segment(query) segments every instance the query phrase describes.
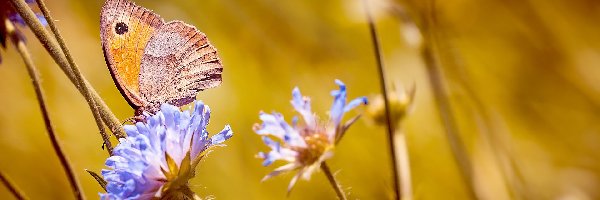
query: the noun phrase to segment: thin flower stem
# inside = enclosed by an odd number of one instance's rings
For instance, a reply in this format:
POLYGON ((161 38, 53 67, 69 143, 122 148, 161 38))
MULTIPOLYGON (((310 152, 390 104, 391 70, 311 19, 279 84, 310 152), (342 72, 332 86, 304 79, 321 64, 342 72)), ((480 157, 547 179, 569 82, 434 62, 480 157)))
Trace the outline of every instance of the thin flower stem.
MULTIPOLYGON (((45 17, 47 22, 58 42, 63 52, 66 57, 70 67, 71 71, 75 78, 75 84, 80 86, 84 85, 83 80, 81 73, 73 59, 61 35, 54 22, 53 18, 50 14, 43 0, 36 0, 38 6, 45 17)), ((82 87, 82 91, 83 95, 88 102, 88 104, 91 110, 96 123, 98 127, 109 155, 112 155, 112 144, 109 137, 104 130, 104 126, 97 104, 94 100, 90 93, 89 89, 86 87, 82 87)))
POLYGON ((81 77, 82 79, 83 85, 77 85, 76 77, 69 66, 69 62, 61 50, 60 46, 57 43, 44 28, 44 27, 24 0, 11 0, 12 4, 23 18, 29 27, 40 41, 54 60, 77 88, 83 95, 83 90, 87 88, 91 95, 94 101, 87 101, 90 102, 96 102, 99 107, 100 114, 103 120, 117 138, 122 138, 126 136, 121 126, 120 122, 97 93, 90 85, 85 78, 81 77))
POLYGON ((402 3, 412 12, 416 19, 410 16, 409 13, 399 7, 394 8, 394 12, 402 22, 418 27, 423 39, 420 48, 421 57, 423 58, 428 75, 428 78, 433 92, 436 105, 438 108, 445 132, 454 158, 459 167, 459 172, 463 181, 466 186, 470 199, 477 199, 477 194, 475 190, 474 184, 472 164, 468 155, 464 144, 461 139, 453 114, 449 98, 444 86, 442 69, 434 51, 438 43, 435 39, 435 35, 439 33, 436 29, 436 13, 434 8, 435 0, 428 0, 426 10, 420 10, 413 2, 405 1, 402 3))
MULTIPOLYGON (((478 96, 472 87, 472 84, 468 83, 470 79, 469 75, 456 72, 463 68, 460 56, 453 51, 436 51, 440 65, 444 67, 448 73, 453 73, 459 77, 452 80, 463 89, 466 98, 470 99, 473 111, 473 116, 477 124, 479 134, 484 145, 489 147, 491 156, 499 165, 499 172, 502 182, 505 186, 509 197, 512 199, 532 199, 527 197, 528 194, 524 188, 523 181, 520 171, 516 165, 514 158, 508 155, 509 152, 503 142, 504 141, 498 129, 494 127, 494 124, 489 111, 478 96)), ((443 30, 435 31, 434 43, 438 46, 437 49, 456 49, 451 43, 443 38, 448 38, 443 30)))
POLYGON ((5 21, 5 25, 7 28, 8 35, 10 35, 11 39, 24 61, 29 75, 32 80, 36 95, 46 128, 49 136, 52 143, 53 148, 58 157, 60 161, 64 171, 68 178, 71 186, 72 191, 77 199, 84 199, 79 185, 77 179, 67 158, 66 157, 52 126, 48 111, 46 106, 46 102, 41 85, 40 81, 39 74, 23 41, 15 33, 15 28, 10 20, 6 19, 5 21))
POLYGON ((344 192, 343 191, 340 184, 338 184, 333 174, 325 161, 321 164, 321 168, 331 184, 332 187, 335 191, 337 195, 340 200, 345 200, 347 199, 344 192))
POLYGON ((460 171, 467 186, 470 195, 473 199, 477 196, 474 189, 472 164, 467 154, 462 140, 458 134, 458 130, 451 106, 444 88, 443 81, 432 51, 426 41, 422 55, 425 60, 425 66, 426 66, 429 79, 435 98, 436 104, 440 112, 440 116, 442 120, 449 143, 455 159, 459 166, 460 171))
POLYGON ((424 43, 421 54, 424 60, 429 79, 434 95, 436 104, 439 110, 440 117, 443 123, 450 147, 456 161, 459 166, 459 170, 466 185, 468 194, 471 199, 477 199, 478 196, 475 190, 472 163, 467 153, 464 143, 460 137, 457 125, 446 89, 444 83, 441 70, 437 59, 434 53, 434 34, 433 30, 435 23, 436 16, 435 15, 434 2, 433 0, 429 3, 429 7, 427 12, 423 14, 423 18, 427 21, 421 27, 424 37, 424 43))
POLYGON ((392 164, 393 186, 395 194, 395 199, 400 199, 401 195, 399 188, 400 188, 399 178, 396 150, 394 138, 394 123, 392 122, 391 115, 390 105, 389 101, 384 68, 383 63, 383 58, 380 51, 380 43, 377 34, 374 22, 373 20, 366 0, 362 0, 366 14, 367 19, 375 56, 377 63, 378 72, 379 72, 380 85, 384 102, 385 112, 385 116, 387 128, 387 134, 389 145, 389 149, 391 156, 392 160, 392 164))
POLYGON ((11 182, 10 181, 1 171, 0 174, 0 182, 7 187, 7 188, 14 197, 19 200, 23 200, 26 199, 22 191, 21 191, 11 182))
POLYGON ((408 151, 408 147, 406 141, 406 135, 402 132, 402 128, 397 128, 397 132, 394 138, 396 146, 395 145, 398 155, 398 156, 395 160, 398 166, 398 170, 400 174, 401 192, 402 196, 401 199, 408 200, 413 199, 412 190, 412 183, 411 174, 410 161, 408 151))

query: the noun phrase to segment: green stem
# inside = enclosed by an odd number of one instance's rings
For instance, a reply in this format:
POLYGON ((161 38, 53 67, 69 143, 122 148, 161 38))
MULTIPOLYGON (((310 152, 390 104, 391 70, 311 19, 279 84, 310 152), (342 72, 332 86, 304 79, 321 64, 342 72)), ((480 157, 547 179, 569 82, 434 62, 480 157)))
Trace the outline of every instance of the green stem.
POLYGON ((0 174, 0 182, 2 182, 7 188, 14 197, 19 200, 23 200, 26 199, 22 191, 21 191, 11 182, 8 179, 1 171, 0 174))
MULTIPOLYGON (((36 0, 39 8, 45 17, 48 24, 56 38, 63 52, 66 57, 69 64, 71 70, 75 78, 75 84, 79 86, 83 85, 83 79, 81 73, 78 68, 71 55, 69 50, 66 45, 61 35, 54 22, 53 18, 50 14, 43 0, 36 0)), ((105 132, 104 127, 101 116, 96 103, 90 93, 87 87, 83 87, 83 95, 87 101, 89 106, 91 110, 97 126, 106 146, 109 155, 112 155, 112 144, 108 136, 105 132)))
POLYGON ((395 195, 395 199, 400 199, 401 195, 399 188, 400 186, 399 180, 398 165, 396 159, 397 158, 395 145, 394 138, 394 132, 395 128, 391 118, 391 113, 386 81, 385 72, 383 64, 383 58, 380 51, 380 43, 377 34, 374 22, 373 20, 366 0, 362 0, 366 14, 367 19, 372 42, 377 63, 378 72, 379 72, 380 85, 384 102, 385 112, 385 116, 387 128, 387 139, 389 143, 389 149, 391 156, 392 160, 393 186, 395 195))
POLYGON ((44 27, 24 0, 11 0, 12 4, 23 18, 27 24, 49 53, 54 60, 82 94, 87 89, 91 95, 93 100, 87 102, 96 102, 99 107, 100 114, 103 120, 117 138, 122 138, 126 136, 121 126, 120 122, 97 93, 90 85, 85 78, 81 77, 83 84, 81 85, 77 85, 76 78, 70 67, 68 60, 64 55, 56 41, 54 41, 48 32, 44 28, 44 27))
POLYGON ((334 189, 337 195, 340 200, 345 200, 347 199, 340 185, 341 184, 338 184, 334 176, 331 171, 326 162, 324 162, 321 164, 321 168, 331 184, 332 188, 334 189))
POLYGON ((7 32, 18 51, 23 59, 27 68, 28 73, 32 81, 41 112, 42 114, 46 129, 50 138, 54 150, 58 157, 60 161, 64 171, 68 178, 71 186, 72 191, 77 199, 84 199, 79 185, 74 172, 73 172, 72 168, 67 159, 55 133, 50 119, 46 104, 45 96, 44 96, 40 81, 39 74, 24 43, 15 33, 15 28, 10 20, 6 19, 5 24, 7 32))

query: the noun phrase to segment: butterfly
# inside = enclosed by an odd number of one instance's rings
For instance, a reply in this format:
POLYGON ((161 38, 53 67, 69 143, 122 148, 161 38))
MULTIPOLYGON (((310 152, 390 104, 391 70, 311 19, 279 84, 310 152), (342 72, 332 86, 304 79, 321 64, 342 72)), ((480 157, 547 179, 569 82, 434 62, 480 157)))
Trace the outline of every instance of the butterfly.
POLYGON ((122 95, 135 110, 135 116, 140 116, 145 112, 154 113, 159 110, 161 104, 166 103, 181 107, 194 101, 198 92, 210 88, 218 87, 221 83, 223 67, 216 49, 208 40, 205 34, 199 31, 195 27, 180 21, 165 22, 159 15, 128 0, 107 0, 102 8, 100 24, 101 41, 105 59, 112 77, 122 95))

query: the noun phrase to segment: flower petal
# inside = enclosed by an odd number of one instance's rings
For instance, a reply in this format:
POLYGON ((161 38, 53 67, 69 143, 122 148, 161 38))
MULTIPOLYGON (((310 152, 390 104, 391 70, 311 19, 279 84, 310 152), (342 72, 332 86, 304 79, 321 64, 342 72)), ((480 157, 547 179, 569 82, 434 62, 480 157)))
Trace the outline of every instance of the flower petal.
POLYGON ((109 170, 102 170, 102 174, 107 183, 107 193, 99 195, 103 199, 131 199, 160 197, 159 189, 168 184, 174 188, 183 187, 177 184, 186 184, 191 176, 189 176, 192 165, 188 158, 193 150, 197 155, 206 149, 211 143, 220 144, 232 136, 231 126, 227 125, 223 131, 209 139, 206 129, 210 115, 209 107, 198 101, 192 112, 186 111, 180 111, 179 107, 167 104, 161 105, 161 109, 153 115, 146 114, 146 122, 139 122, 134 125, 125 125, 124 128, 129 136, 119 139, 120 143, 113 149, 113 155, 106 160, 105 164, 109 170), (185 170, 184 174, 179 172, 185 170))
POLYGON ((299 168, 301 166, 295 163, 290 163, 288 164, 287 164, 277 168, 273 171, 265 176, 261 181, 264 181, 269 179, 282 173, 294 170, 299 168))
POLYGON ((282 139, 286 133, 285 134, 286 130, 282 128, 279 121, 277 117, 275 117, 275 116, 280 114, 277 113, 269 114, 262 112, 259 115, 259 119, 263 121, 261 125, 258 130, 255 130, 256 133, 260 135, 272 135, 274 136, 282 139))
POLYGON ((296 155, 297 157, 297 152, 294 151, 290 149, 282 147, 280 143, 274 141, 268 137, 264 136, 266 137, 263 137, 263 142, 272 149, 271 151, 266 154, 261 152, 258 156, 263 159, 264 159, 263 164, 263 166, 267 166, 273 163, 274 161, 279 160, 285 160, 290 162, 294 162, 296 155))
POLYGON ((298 87, 295 87, 292 92, 292 98, 291 103, 295 110, 302 115, 308 127, 314 127, 316 122, 312 112, 311 109, 310 99, 308 97, 304 97, 302 96, 298 87))
POLYGON ((214 145, 219 144, 232 137, 233 135, 233 131, 232 131, 230 126, 228 125, 226 125, 223 130, 219 133, 211 137, 211 144, 214 145))
POLYGON ((343 112, 347 112, 362 104, 364 105, 368 104, 368 101, 366 97, 359 97, 349 102, 344 108, 343 112))
POLYGON ((331 95, 334 96, 334 102, 331 108, 329 115, 330 115, 330 119, 336 126, 336 128, 339 124, 344 113, 344 109, 346 101, 346 87, 344 83, 339 80, 336 79, 335 82, 339 85, 340 89, 339 90, 335 90, 331 92, 331 95))
POLYGON ((289 184, 287 189, 287 193, 289 194, 295 185, 298 179, 302 174, 303 173, 303 169, 300 169, 300 170, 292 179, 289 184))
POLYGON ((268 114, 261 112, 259 117, 263 122, 261 126, 255 131, 257 134, 265 136, 267 135, 271 135, 281 139, 285 141, 288 145, 293 146, 304 147, 307 145, 299 134, 297 130, 296 130, 285 121, 282 115, 278 113, 268 114))

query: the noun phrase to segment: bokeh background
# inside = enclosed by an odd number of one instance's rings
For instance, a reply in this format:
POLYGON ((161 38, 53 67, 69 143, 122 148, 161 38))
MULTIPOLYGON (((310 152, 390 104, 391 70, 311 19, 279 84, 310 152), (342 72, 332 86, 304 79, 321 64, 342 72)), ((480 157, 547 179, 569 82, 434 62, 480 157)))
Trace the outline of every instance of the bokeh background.
MULTIPOLYGON (((406 87, 417 86, 414 107, 399 127, 406 133, 415 199, 466 199, 470 197, 450 148, 432 91, 429 76, 421 53, 424 46, 433 47, 460 136, 473 164, 475 189, 478 196, 485 199, 600 199, 600 113, 600 2, 591 0, 553 1, 533 0, 516 1, 496 0, 399 1, 378 0, 369 2, 381 41, 387 78, 406 87), (419 30, 405 17, 409 15, 419 28, 428 23, 427 29, 419 30)), ((380 92, 377 68, 361 0, 308 1, 236 0, 171 1, 137 0, 137 4, 152 9, 167 20, 181 20, 194 25, 204 32, 219 50, 225 68, 222 86, 202 92, 197 96, 213 108, 210 130, 213 134, 230 123, 235 133, 224 148, 217 148, 197 169, 197 177, 190 183, 200 196, 221 199, 286 199, 286 188, 292 173, 260 183, 261 178, 276 166, 263 167, 255 153, 268 150, 251 128, 258 120, 258 111, 280 111, 290 118, 294 114, 289 102, 292 88, 298 85, 304 94, 312 97, 314 110, 324 116, 332 102, 329 91, 336 88, 333 79, 341 79, 349 86, 349 98, 365 95, 372 97, 380 92)), ((31 199, 72 199, 67 180, 51 147, 31 84, 22 61, 12 46, 2 51, 3 61, 0 66, 0 169, 31 199)), ((83 98, 28 30, 21 27, 28 38, 28 45, 41 72, 53 123, 87 197, 96 200, 101 188, 83 169, 101 171, 107 153, 101 149, 102 142, 91 114, 83 98)), ((351 128, 329 162, 350 199, 389 199, 393 196, 390 161, 385 130, 366 116, 351 128)), ((99 14, 103 1, 52 0, 47 3, 83 73, 117 116, 123 121, 134 113, 114 85, 103 58, 99 35, 99 14)), ((334 199, 335 195, 322 173, 316 173, 310 181, 300 181, 288 199, 334 199)), ((0 187, 0 199, 11 198, 6 188, 0 187)), ((364 112, 359 109, 346 116, 364 112)))

